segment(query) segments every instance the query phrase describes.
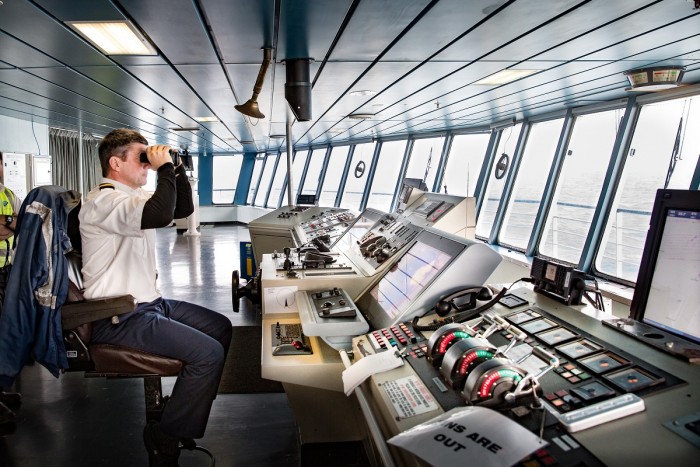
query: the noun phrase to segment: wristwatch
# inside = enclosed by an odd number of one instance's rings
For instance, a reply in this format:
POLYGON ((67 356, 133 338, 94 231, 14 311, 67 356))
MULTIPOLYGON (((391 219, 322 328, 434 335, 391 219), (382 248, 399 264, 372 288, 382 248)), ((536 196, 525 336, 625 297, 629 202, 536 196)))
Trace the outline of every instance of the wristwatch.
POLYGON ((5 221, 4 225, 6 226, 10 226, 13 222, 14 221, 14 217, 10 215, 6 215, 5 217, 5 221))

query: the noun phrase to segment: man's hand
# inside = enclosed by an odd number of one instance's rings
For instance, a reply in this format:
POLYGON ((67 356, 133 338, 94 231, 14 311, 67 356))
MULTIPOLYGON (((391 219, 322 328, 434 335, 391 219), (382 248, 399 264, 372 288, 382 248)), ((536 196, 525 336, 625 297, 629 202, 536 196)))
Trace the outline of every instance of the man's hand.
POLYGON ((155 145, 151 146, 148 146, 146 150, 147 157, 152 169, 156 171, 165 163, 172 163, 172 159, 169 153, 170 146, 166 145, 155 145))

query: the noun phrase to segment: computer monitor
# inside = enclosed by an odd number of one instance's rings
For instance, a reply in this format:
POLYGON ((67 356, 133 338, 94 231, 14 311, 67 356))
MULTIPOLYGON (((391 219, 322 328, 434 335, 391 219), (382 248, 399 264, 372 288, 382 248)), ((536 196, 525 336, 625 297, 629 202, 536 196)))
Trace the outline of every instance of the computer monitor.
POLYGON ((700 240, 700 191, 661 189, 657 191, 632 303, 630 317, 636 320, 700 344, 700 240))
POLYGON ((428 190, 427 186, 422 179, 412 178, 403 178, 401 190, 399 196, 399 201, 404 204, 407 204, 410 197, 412 193, 414 188, 416 188, 422 191, 427 192, 428 190))
POLYGON ((466 286, 479 286, 484 284, 501 260, 501 256, 486 245, 436 231, 425 229, 417 236, 415 242, 371 289, 364 293, 356 302, 358 307, 364 314, 373 329, 379 329, 404 321, 409 321, 415 316, 420 316, 430 311, 440 297, 448 293, 466 286))

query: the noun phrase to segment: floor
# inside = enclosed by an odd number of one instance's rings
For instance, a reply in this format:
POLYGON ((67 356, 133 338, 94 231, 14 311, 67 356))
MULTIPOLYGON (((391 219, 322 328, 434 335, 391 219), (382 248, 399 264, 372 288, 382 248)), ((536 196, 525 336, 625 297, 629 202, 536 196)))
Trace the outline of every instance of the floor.
MULTIPOLYGON (((0 467, 61 467, 72 466, 136 467, 149 465, 142 441, 142 431, 145 421, 143 387, 142 380, 106 380, 102 378, 85 378, 82 373, 65 373, 57 380, 39 365, 27 365, 17 380, 15 390, 23 394, 22 406, 17 411, 17 426, 14 433, 0 438, 0 467)), ((240 268, 239 242, 250 240, 246 226, 228 225, 202 226, 200 237, 187 237, 177 234, 174 227, 158 230, 157 251, 160 289, 164 296, 191 301, 218 311, 229 317, 234 327, 256 326, 261 322, 259 312, 243 299, 240 313, 233 313, 231 302, 231 272, 240 268)), ((219 394, 215 400, 205 437, 198 442, 214 454, 217 466, 294 466, 302 464, 295 422, 284 391, 264 393, 219 394)), ((183 452, 180 466, 210 466, 210 460, 203 452, 183 452)), ((175 379, 163 379, 164 392, 168 393, 175 379)))

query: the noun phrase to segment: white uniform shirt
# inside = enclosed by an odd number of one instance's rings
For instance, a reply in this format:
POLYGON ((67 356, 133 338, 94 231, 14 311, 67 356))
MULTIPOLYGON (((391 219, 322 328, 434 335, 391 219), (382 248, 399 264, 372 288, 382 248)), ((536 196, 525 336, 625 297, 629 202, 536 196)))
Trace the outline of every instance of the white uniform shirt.
POLYGON ((119 182, 105 178, 101 182, 113 185, 114 189, 97 187, 90 191, 84 202, 79 215, 82 244, 83 264, 82 270, 85 289, 84 296, 89 299, 131 294, 140 302, 150 302, 161 296, 156 284, 155 243, 155 229, 140 229, 142 215, 145 203, 152 195, 142 189, 133 189, 119 182))

